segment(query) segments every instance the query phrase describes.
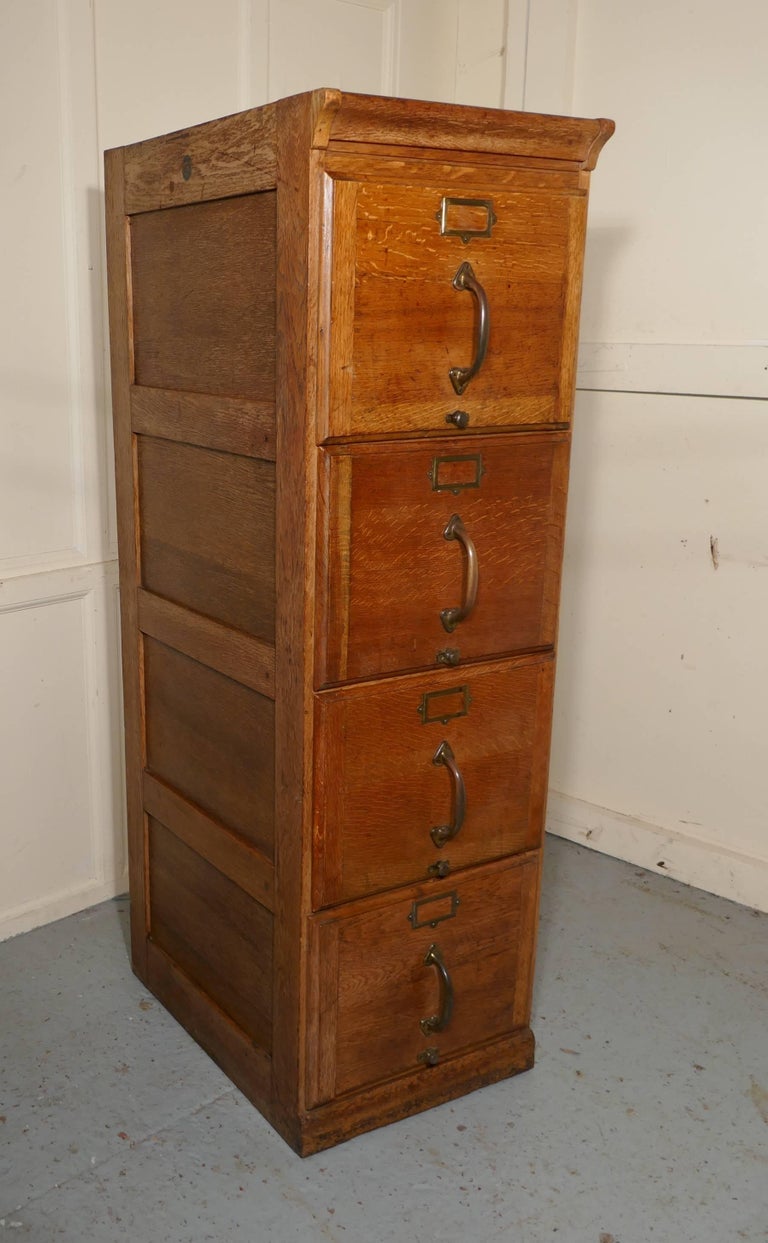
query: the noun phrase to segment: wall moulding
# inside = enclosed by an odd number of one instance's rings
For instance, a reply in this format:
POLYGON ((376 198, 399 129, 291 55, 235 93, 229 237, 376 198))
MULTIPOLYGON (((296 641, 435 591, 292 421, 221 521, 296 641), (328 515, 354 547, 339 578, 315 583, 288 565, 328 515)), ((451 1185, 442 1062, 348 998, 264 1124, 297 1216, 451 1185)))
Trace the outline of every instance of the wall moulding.
POLYGON ((555 791, 550 789, 547 816, 547 830, 553 834, 610 856, 628 861, 648 870, 756 909, 768 911, 768 860, 730 850, 694 835, 662 827, 555 791))

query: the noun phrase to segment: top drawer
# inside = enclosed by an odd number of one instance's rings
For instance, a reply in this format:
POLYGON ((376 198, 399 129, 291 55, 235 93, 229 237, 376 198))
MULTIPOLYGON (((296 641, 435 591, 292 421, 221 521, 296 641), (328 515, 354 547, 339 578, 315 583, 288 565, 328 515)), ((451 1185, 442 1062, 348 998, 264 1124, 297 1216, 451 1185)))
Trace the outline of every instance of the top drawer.
POLYGON ((326 271, 321 326, 320 439, 450 430, 567 422, 570 416, 586 202, 581 192, 526 190, 492 183, 485 169, 485 181, 455 186, 449 178, 431 185, 325 179, 332 236, 325 238, 326 271))

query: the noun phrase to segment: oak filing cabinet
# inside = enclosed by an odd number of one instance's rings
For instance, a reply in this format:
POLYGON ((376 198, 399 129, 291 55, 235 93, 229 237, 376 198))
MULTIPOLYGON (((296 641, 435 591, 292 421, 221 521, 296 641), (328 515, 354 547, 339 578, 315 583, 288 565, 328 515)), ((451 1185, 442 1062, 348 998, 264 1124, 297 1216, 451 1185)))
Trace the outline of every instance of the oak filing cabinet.
POLYGON ((134 970, 299 1152, 303 1155, 532 1066, 534 1042, 529 1026, 575 360, 589 174, 613 123, 318 91, 107 153, 107 211, 132 901, 134 970))

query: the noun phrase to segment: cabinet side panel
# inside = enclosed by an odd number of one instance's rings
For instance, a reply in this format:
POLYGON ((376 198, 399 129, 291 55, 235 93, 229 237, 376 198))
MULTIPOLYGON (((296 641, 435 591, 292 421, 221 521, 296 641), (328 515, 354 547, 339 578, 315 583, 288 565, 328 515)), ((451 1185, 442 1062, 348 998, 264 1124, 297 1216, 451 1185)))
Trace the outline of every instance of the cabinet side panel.
POLYGON ((141 516, 142 587, 152 592, 271 643, 274 639, 275 580, 274 559, 274 464, 148 436, 138 437, 138 462, 141 516))
POLYGON ((132 221, 132 256, 134 287, 135 378, 138 385, 274 400, 275 387, 275 191, 139 214, 132 221))
POLYGON ((149 850, 151 889, 151 932, 153 942, 163 950, 182 972, 264 1050, 271 1050, 271 1016, 272 916, 233 882, 221 874, 161 824, 150 817, 149 850))
POLYGON ((145 638, 147 698, 147 769, 271 858, 274 834, 274 704, 270 699, 149 637, 145 638))

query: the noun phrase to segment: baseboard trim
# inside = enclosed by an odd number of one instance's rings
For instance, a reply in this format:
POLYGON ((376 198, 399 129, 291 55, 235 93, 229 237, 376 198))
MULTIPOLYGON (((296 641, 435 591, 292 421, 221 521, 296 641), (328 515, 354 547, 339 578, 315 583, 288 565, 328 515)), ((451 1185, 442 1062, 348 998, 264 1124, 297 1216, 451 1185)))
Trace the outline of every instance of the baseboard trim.
POLYGON ((680 833, 573 797, 550 789, 547 814, 547 830, 553 834, 608 855, 639 865, 649 870, 753 908, 768 912, 768 860, 732 851, 687 833, 680 833))
POLYGON ((65 892, 27 903, 5 914, 0 920, 0 941, 4 940, 76 913, 128 891, 128 871, 105 879, 90 881, 65 892))

